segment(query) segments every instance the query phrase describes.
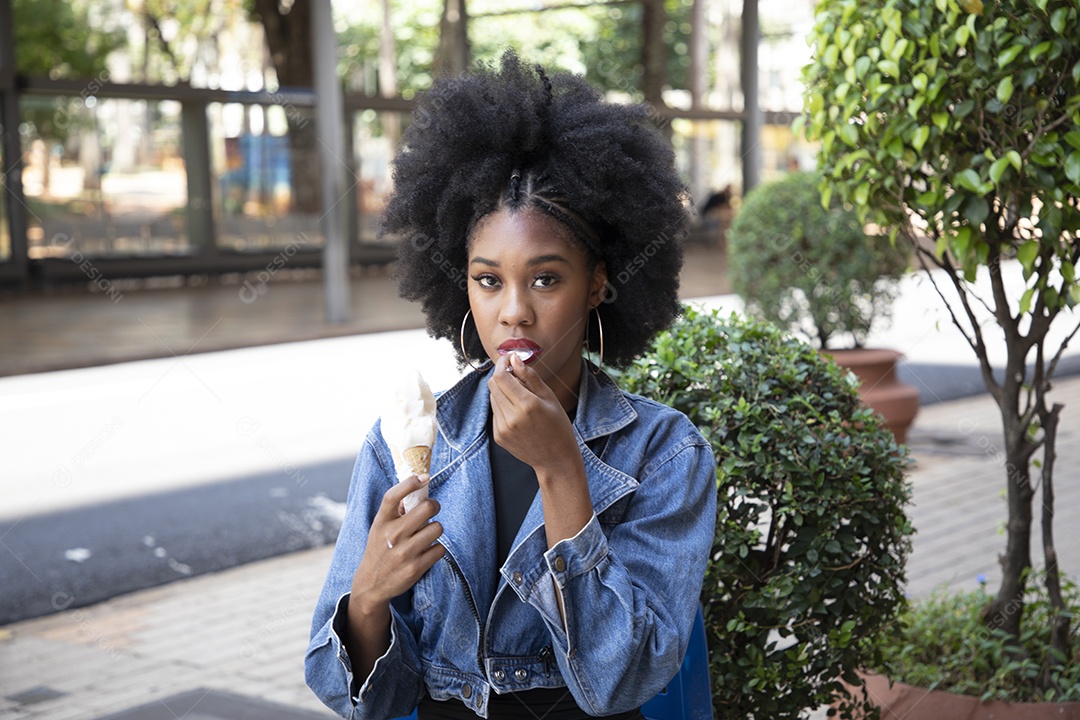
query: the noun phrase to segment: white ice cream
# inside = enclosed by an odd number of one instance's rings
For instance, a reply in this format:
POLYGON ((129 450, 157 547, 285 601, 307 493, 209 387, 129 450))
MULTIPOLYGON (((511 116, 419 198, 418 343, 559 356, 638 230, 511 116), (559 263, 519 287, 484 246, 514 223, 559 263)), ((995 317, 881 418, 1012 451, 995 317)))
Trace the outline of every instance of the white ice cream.
POLYGON ((428 385, 418 371, 411 370, 399 376, 390 391, 388 404, 381 418, 381 432, 391 451, 398 480, 403 480, 413 474, 403 455, 406 449, 419 446, 432 447, 436 436, 435 399, 428 385))

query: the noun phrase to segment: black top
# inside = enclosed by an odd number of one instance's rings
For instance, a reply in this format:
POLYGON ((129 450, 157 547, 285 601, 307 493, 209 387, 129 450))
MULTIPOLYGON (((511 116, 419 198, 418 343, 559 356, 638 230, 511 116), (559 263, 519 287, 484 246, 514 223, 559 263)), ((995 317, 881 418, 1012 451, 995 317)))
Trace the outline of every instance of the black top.
MULTIPOLYGON (((496 567, 501 568, 511 550, 518 531, 539 489, 535 470, 494 441, 492 420, 489 413, 487 429, 495 508, 497 543, 496 567)), ((592 717, 582 711, 566 687, 553 688, 539 688, 503 695, 489 693, 488 716, 490 720, 517 720, 536 717, 546 720, 587 720, 592 717)), ((423 720, 474 720, 478 716, 460 700, 435 701, 427 695, 418 706, 418 719, 423 720)), ((623 720, 637 720, 643 717, 638 710, 611 716, 623 720)))
POLYGON ((492 421, 490 415, 487 427, 495 509, 497 543, 496 568, 501 568, 510 552, 519 529, 539 489, 538 482, 534 469, 497 444, 494 439, 492 421))
MULTIPOLYGON (((537 717, 546 720, 592 720, 593 716, 588 715, 579 708, 566 686, 552 689, 540 688, 502 695, 489 693, 488 708, 488 720, 532 720, 537 717)), ((426 696, 417 708, 418 720, 477 720, 477 714, 458 699, 436 701, 426 696)), ((606 717, 618 720, 645 720, 639 709, 606 717)))

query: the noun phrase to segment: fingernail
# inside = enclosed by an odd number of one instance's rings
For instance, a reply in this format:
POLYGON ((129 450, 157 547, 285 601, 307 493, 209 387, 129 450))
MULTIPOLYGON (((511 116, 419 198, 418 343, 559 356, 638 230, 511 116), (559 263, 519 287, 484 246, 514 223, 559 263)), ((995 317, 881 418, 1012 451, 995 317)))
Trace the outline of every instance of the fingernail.
POLYGON ((420 483, 425 485, 430 479, 430 474, 426 473, 422 473, 417 476, 420 483))

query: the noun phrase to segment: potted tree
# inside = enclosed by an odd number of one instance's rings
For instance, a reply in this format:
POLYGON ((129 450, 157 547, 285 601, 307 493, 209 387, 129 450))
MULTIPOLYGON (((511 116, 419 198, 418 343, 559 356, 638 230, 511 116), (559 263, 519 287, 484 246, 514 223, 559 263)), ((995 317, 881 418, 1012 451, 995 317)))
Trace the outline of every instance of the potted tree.
MULTIPOLYGON (((912 530, 904 510, 910 494, 903 472, 905 452, 875 413, 860 403, 855 380, 807 344, 786 335, 773 325, 735 316, 727 318, 688 309, 671 329, 657 335, 651 350, 616 378, 622 387, 670 405, 687 414, 710 442, 717 460, 718 524, 701 597, 709 656, 715 718, 799 718, 806 709, 827 704, 856 671, 873 660, 877 639, 903 605, 904 568, 912 530)), ((845 700, 844 717, 850 716, 864 704, 857 692, 845 700)))
MULTIPOLYGON (((936 0, 932 2, 821 0, 813 34, 814 58, 806 70, 806 129, 820 143, 819 166, 827 179, 821 189, 826 199, 834 193, 913 248, 944 301, 944 285, 960 299, 948 306, 953 322, 972 349, 1001 415, 1008 519, 1000 588, 983 599, 978 632, 968 638, 973 647, 994 639, 999 650, 988 665, 1022 679, 1008 700, 1049 700, 1080 696, 1080 681, 1067 671, 1080 665, 1069 631, 1078 608, 1063 588, 1053 533, 1055 446, 1062 405, 1051 400, 1052 380, 1066 346, 1080 328, 1074 308, 1080 296, 1075 266, 1080 259, 1078 189, 1080 182, 1080 47, 1076 33, 1080 9, 1072 0, 936 0), (1043 573, 1032 574, 1033 500, 1040 491, 1043 573), (1004 368, 992 367, 994 350, 1005 358, 1004 368), (976 281, 990 286, 986 298, 976 292, 976 281), (1028 642, 1034 635, 1045 640, 1033 647, 1028 642)), ((942 688, 982 682, 957 672, 941 681, 942 688)))
POLYGON ((909 263, 905 253, 886 243, 877 243, 868 238, 857 215, 823 199, 819 190, 821 176, 812 172, 794 172, 755 188, 747 195, 729 230, 729 258, 733 289, 744 298, 750 313, 809 338, 824 352, 861 378, 863 401, 882 414, 900 442, 905 442, 906 430, 916 415, 920 398, 917 389, 896 380, 895 367, 900 355, 895 350, 864 347, 873 323, 889 319, 897 291, 897 281, 909 263))

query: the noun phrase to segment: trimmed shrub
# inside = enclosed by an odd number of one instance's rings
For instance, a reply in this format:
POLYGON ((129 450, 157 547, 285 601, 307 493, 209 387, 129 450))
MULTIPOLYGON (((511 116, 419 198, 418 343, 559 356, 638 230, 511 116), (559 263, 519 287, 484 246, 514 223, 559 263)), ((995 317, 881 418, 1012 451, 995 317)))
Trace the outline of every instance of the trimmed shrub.
POLYGON ((872 411, 859 404, 856 380, 802 342, 785 336, 775 327, 732 315, 729 319, 687 308, 673 327, 657 336, 650 352, 617 377, 623 388, 665 403, 687 414, 711 443, 718 463, 718 519, 702 600, 709 651, 714 711, 717 718, 796 718, 805 708, 828 704, 841 689, 840 678, 857 683, 855 671, 871 663, 874 639, 904 605, 905 563, 913 530, 903 511, 910 494, 903 472, 906 453, 872 411))
POLYGON ((854 347, 862 347, 875 320, 888 320, 897 292, 897 280, 907 267, 907 255, 883 240, 868 238, 854 211, 842 211, 837 200, 826 210, 819 190, 820 176, 812 172, 795 172, 756 187, 748 194, 729 230, 729 256, 733 288, 746 302, 750 313, 787 329, 803 333, 824 349, 830 341, 849 334, 854 347))

